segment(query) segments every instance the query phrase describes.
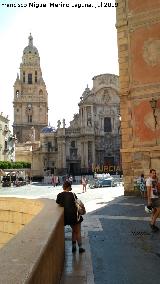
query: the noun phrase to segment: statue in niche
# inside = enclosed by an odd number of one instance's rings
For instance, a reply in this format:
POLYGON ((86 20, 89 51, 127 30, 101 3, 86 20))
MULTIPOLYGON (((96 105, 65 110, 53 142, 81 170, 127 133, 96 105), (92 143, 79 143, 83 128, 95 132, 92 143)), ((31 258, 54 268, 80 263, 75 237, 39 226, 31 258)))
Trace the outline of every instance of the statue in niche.
POLYGON ((97 121, 95 121, 94 124, 96 130, 99 129, 99 122, 97 121))
POLYGON ((35 142, 35 128, 33 127, 31 127, 31 142, 35 142))
POLYGON ((87 121, 87 126, 91 127, 92 125, 91 118, 88 118, 87 121))

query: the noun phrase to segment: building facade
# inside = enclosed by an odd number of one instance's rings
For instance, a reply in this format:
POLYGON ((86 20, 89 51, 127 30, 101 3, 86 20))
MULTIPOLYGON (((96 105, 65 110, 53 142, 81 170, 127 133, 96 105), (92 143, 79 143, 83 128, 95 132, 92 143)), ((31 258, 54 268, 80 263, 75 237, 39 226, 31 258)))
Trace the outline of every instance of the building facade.
POLYGON ((39 54, 37 48, 33 44, 33 38, 30 33, 28 45, 23 50, 22 62, 20 65, 20 76, 18 73, 14 86, 14 101, 13 99, 14 115, 13 132, 17 138, 19 143, 30 141, 34 137, 31 137, 31 127, 34 126, 35 132, 35 139, 38 140, 40 139, 40 132, 42 128, 48 124, 48 96, 45 83, 43 79, 40 64, 40 59, 39 54))
POLYGON ((117 16, 118 47, 119 53, 120 87, 120 107, 121 119, 122 147, 121 151, 122 157, 122 164, 124 176, 124 182, 125 194, 134 194, 134 180, 143 173, 147 176, 150 168, 155 168, 160 175, 160 75, 160 0, 151 0, 118 0, 117 16))
POLYGON ((9 116, 5 117, 2 112, 0 114, 0 161, 15 161, 15 146, 16 138, 11 132, 9 129, 9 121, 8 117, 9 116))
POLYGON ((104 74, 93 77, 93 87, 91 90, 87 87, 80 98, 79 107, 79 113, 74 115, 69 127, 66 127, 65 120, 58 122, 56 128, 48 126, 48 97, 40 66, 40 57, 37 49, 33 44, 33 38, 30 34, 28 46, 24 48, 22 62, 20 65, 20 77, 18 74, 14 87, 14 99, 13 103, 14 109, 14 118, 13 129, 18 141, 16 145, 16 161, 22 161, 31 162, 32 166, 32 176, 40 175, 43 176, 46 172, 55 173, 59 175, 70 174, 74 175, 90 173, 94 171, 101 172, 115 172, 120 169, 120 132, 119 109, 119 81, 118 76, 111 74, 104 74))
POLYGON ((118 76, 111 74, 104 74, 93 77, 93 87, 91 90, 87 87, 80 98, 79 107, 79 113, 75 115, 68 128, 65 125, 65 118, 62 122, 58 121, 57 129, 50 126, 43 129, 40 135, 40 151, 39 153, 41 157, 41 173, 50 170, 51 173, 55 173, 59 175, 70 174, 75 175, 91 173, 95 171, 100 172, 115 172, 120 170, 120 137, 119 102, 119 95, 118 76))

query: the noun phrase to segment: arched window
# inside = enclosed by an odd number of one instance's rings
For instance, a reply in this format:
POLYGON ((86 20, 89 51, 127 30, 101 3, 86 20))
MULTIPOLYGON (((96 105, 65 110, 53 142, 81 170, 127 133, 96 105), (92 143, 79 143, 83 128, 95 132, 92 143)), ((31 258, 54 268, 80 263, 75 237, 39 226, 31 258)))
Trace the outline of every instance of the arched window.
POLYGON ((28 75, 28 84, 32 84, 32 74, 30 72, 28 75))
POLYGON ((16 90, 16 97, 20 96, 19 95, 19 90, 16 90))
POLYGON ((23 83, 25 83, 25 72, 23 72, 23 83))

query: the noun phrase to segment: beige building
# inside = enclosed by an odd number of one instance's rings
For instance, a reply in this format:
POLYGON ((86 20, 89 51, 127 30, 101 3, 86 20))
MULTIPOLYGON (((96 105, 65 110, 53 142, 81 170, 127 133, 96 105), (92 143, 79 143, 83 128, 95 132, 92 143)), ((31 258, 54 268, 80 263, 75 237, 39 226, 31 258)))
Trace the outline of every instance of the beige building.
POLYGON ((118 44, 119 56, 120 84, 120 103, 121 117, 122 145, 122 164, 124 176, 124 182, 125 194, 134 194, 134 180, 144 172, 145 178, 149 173, 149 168, 155 168, 160 178, 160 0, 155 0, 149 1, 143 0, 139 1, 127 0, 118 0, 117 17, 118 44))
POLYGON ((111 74, 104 74, 93 77, 93 86, 91 90, 87 87, 81 97, 79 104, 79 113, 74 115, 69 127, 66 127, 65 120, 59 121, 56 128, 48 126, 48 119, 47 115, 48 105, 48 98, 45 84, 42 77, 42 73, 40 67, 40 60, 37 48, 33 46, 33 39, 30 34, 28 46, 23 51, 22 62, 20 66, 20 78, 18 75, 14 87, 14 122, 13 127, 18 139, 16 147, 16 160, 23 160, 32 163, 32 173, 34 176, 39 175, 43 176, 46 171, 60 175, 67 174, 75 175, 85 173, 90 173, 94 171, 103 172, 115 172, 120 169, 120 137, 119 104, 119 89, 118 76, 111 74))
POLYGON ((48 125, 48 95, 46 89, 45 83, 43 79, 40 64, 40 59, 39 54, 37 48, 33 44, 33 38, 30 33, 28 45, 23 50, 22 62, 20 65, 20 77, 17 73, 17 78, 14 85, 14 98, 13 102, 14 112, 14 116, 13 131, 17 138, 19 143, 30 141, 32 139, 39 140, 40 136, 40 131, 44 126, 48 125), (31 137, 31 133, 30 128, 34 125, 35 132, 34 133, 35 137, 31 137))
POLYGON ((14 161, 15 159, 15 144, 16 138, 11 132, 9 129, 9 121, 8 116, 5 117, 1 111, 0 116, 0 161, 14 161))

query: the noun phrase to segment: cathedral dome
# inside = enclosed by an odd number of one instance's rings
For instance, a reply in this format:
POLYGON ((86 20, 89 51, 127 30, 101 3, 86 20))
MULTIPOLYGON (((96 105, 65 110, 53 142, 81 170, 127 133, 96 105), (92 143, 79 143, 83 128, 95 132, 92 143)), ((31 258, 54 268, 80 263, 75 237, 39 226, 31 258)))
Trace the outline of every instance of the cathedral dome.
POLYGON ((56 132, 56 129, 54 127, 50 126, 48 126, 44 127, 41 131, 41 133, 52 133, 56 132))
POLYGON ((29 42, 28 46, 25 47, 23 51, 23 55, 27 54, 31 54, 38 55, 39 57, 38 49, 34 46, 33 45, 33 38, 31 34, 30 34, 29 38, 28 36, 29 42))

